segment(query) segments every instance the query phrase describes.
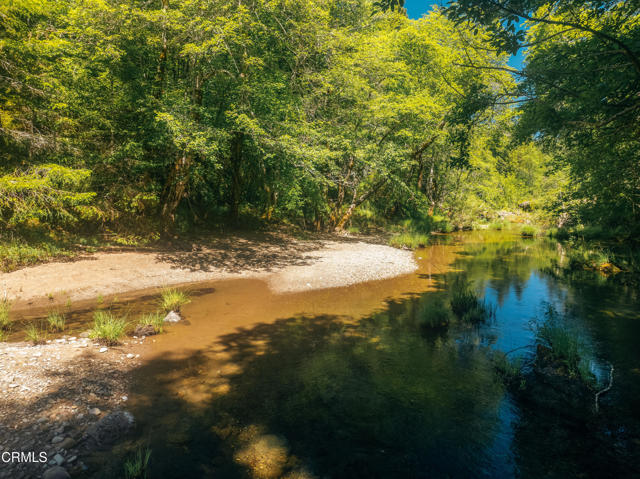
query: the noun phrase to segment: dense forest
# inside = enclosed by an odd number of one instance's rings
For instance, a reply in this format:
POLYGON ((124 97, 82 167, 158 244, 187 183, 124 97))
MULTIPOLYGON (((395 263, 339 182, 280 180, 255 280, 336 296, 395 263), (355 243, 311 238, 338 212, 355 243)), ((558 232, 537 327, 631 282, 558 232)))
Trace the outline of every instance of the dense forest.
POLYGON ((593 226, 632 239, 640 225, 640 173, 638 143, 640 21, 637 2, 517 1, 462 1, 434 8, 420 20, 408 19, 402 1, 336 0, 187 0, 19 0, 0 3, 0 234, 5 243, 61 238, 77 233, 145 237, 229 224, 290 224, 307 230, 338 231, 357 226, 384 226, 411 218, 443 229, 468 227, 497 218, 498 211, 532 210, 535 221, 571 227, 593 226), (523 70, 508 66, 509 56, 526 48, 523 70))

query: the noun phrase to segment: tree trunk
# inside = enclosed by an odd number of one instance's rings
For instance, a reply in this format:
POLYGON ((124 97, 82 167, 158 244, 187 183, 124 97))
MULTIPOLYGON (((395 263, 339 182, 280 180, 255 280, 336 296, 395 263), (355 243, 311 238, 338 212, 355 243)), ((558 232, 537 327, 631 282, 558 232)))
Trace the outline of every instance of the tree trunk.
POLYGON ((343 231, 346 224, 351 218, 356 208, 369 198, 375 193, 386 183, 387 179, 385 178, 377 182, 372 188, 358 196, 357 195, 357 186, 354 193, 352 201, 349 207, 335 227, 334 231, 339 232, 343 231))
POLYGON ((162 216, 166 231, 175 219, 175 212, 185 194, 188 177, 188 172, 192 163, 193 157, 185 152, 175 162, 169 176, 165 190, 162 211, 162 216))

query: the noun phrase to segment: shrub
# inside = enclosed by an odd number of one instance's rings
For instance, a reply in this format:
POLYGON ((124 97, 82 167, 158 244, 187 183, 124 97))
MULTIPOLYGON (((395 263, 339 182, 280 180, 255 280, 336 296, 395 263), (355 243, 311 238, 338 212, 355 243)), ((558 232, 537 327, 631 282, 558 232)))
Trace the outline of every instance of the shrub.
POLYGON ((10 329, 11 321, 9 315, 11 307, 11 303, 6 297, 0 300, 0 330, 10 329))
POLYGON ((164 317, 158 312, 151 313, 146 313, 142 315, 138 323, 140 326, 144 326, 151 325, 158 334, 163 332, 164 322, 164 317))
POLYGON ((128 479, 142 479, 147 477, 147 470, 151 454, 151 450, 148 448, 145 449, 144 454, 141 448, 136 451, 133 457, 125 462, 124 466, 125 478, 128 479))
POLYGON ((457 277, 453 285, 453 289, 450 303, 452 311, 458 318, 464 322, 477 323, 487 320, 495 315, 495 309, 480 300, 467 282, 459 277, 457 277))
POLYGON ((402 233, 392 237, 389 241, 389 245, 398 248, 405 247, 410 249, 414 249, 427 246, 429 243, 429 237, 427 234, 415 233, 402 233))
POLYGON ((529 225, 526 225, 522 226, 520 234, 524 237, 534 237, 538 235, 539 234, 539 230, 535 226, 529 225))
POLYGON ((507 229, 508 225, 509 224, 504 221, 495 221, 489 224, 489 229, 499 231, 506 229, 507 229))
POLYGON ((34 345, 42 344, 46 342, 46 336, 47 338, 46 330, 41 326, 43 325, 37 326, 34 324, 29 324, 25 330, 26 334, 26 339, 34 345))
POLYGON ((180 311, 181 306, 190 302, 191 301, 188 293, 172 288, 165 288, 161 293, 160 303, 161 307, 165 312, 174 311, 180 311))
POLYGON ((105 311, 96 311, 94 314, 94 326, 90 333, 90 338, 95 339, 108 345, 118 344, 119 340, 125 333, 127 323, 124 318, 116 318, 111 312, 105 311))
POLYGON ((54 332, 59 331, 63 331, 65 327, 66 319, 64 314, 57 312, 50 312, 47 317, 47 321, 50 331, 54 332))

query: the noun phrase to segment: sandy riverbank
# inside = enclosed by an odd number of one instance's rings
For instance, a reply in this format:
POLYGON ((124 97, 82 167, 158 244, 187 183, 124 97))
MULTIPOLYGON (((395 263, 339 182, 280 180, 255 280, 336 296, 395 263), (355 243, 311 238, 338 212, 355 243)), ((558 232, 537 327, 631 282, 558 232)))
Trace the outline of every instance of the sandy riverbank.
POLYGON ((411 252, 359 240, 299 240, 277 235, 264 235, 256 238, 231 237, 169 250, 96 253, 71 262, 56 262, 39 265, 0 275, 0 292, 6 292, 15 309, 47 304, 62 304, 68 300, 75 301, 157 287, 202 281, 246 278, 263 279, 274 292, 291 292, 344 286, 367 281, 388 278, 413 272, 417 267, 411 252))

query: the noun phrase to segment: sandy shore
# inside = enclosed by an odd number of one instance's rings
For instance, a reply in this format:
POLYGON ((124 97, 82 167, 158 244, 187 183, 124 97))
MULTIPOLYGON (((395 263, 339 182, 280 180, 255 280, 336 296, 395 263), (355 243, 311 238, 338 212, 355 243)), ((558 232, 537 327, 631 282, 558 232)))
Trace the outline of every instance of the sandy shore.
POLYGON ((411 252, 358 240, 319 240, 305 241, 272 235, 252 239, 237 237, 218 239, 205 245, 195 244, 186 247, 160 251, 96 253, 71 262, 55 262, 36 266, 0 275, 0 293, 6 293, 16 308, 25 308, 45 304, 61 304, 68 300, 75 301, 157 287, 202 281, 247 278, 261 279, 267 282, 273 291, 279 293, 344 286, 372 280, 388 278, 412 272, 417 268, 411 252))

